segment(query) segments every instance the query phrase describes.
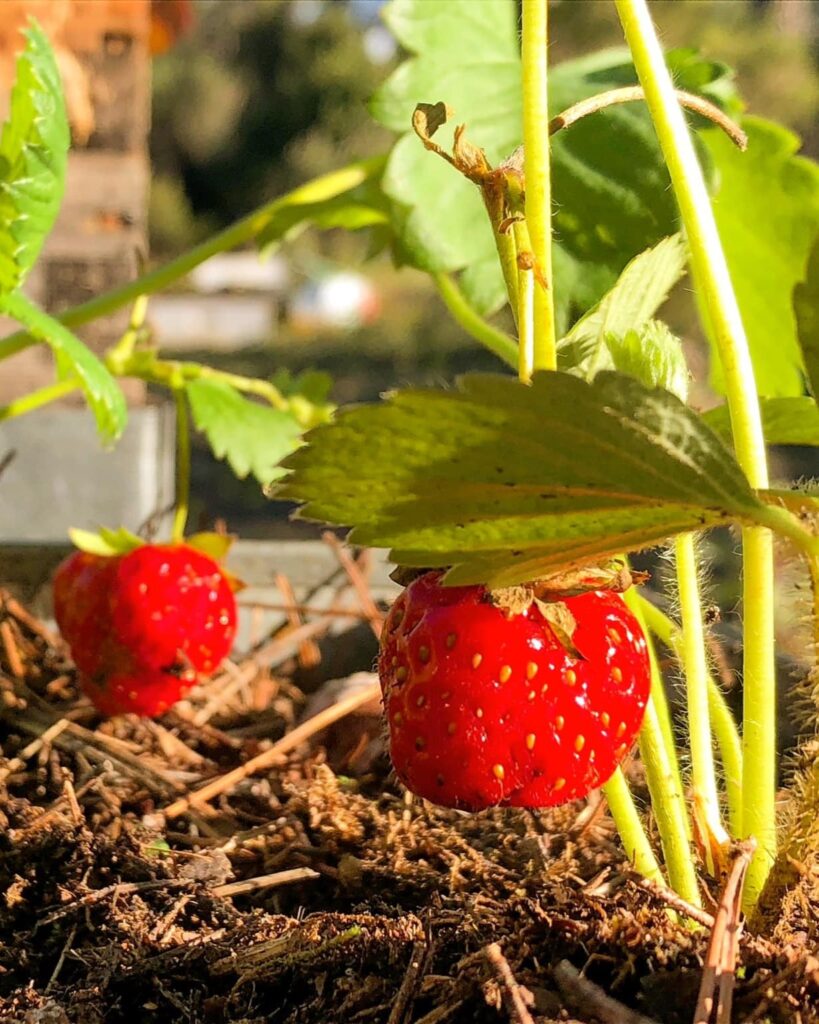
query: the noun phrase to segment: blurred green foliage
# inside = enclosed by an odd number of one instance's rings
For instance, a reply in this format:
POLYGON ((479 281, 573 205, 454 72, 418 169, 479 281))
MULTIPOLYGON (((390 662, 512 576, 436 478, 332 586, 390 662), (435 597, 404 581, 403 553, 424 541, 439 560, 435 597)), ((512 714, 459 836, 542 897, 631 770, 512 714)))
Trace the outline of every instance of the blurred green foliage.
POLYGON ((257 0, 250 2, 199 0, 195 30, 168 53, 155 60, 151 153, 155 173, 150 212, 153 251, 176 251, 237 218, 259 204, 311 178, 348 162, 387 150, 391 136, 372 121, 366 103, 391 66, 372 62, 365 50, 364 25, 345 0, 318 6, 287 0, 257 0), (308 17, 314 7, 317 18, 308 17))

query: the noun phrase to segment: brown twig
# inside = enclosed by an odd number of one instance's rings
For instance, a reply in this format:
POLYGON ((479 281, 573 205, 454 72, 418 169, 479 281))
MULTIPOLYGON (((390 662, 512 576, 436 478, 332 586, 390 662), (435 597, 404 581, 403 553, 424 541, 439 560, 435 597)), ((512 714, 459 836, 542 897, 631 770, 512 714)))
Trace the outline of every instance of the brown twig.
POLYGON ((714 928, 714 917, 706 911, 690 903, 665 886, 661 885, 655 881, 634 873, 631 880, 640 888, 652 895, 667 906, 684 914, 692 920, 708 928, 714 928))
POLYGON ((254 599, 249 601, 242 602, 240 598, 237 602, 240 606, 279 612, 286 612, 291 609, 304 616, 336 617, 383 622, 385 616, 384 612, 378 611, 374 614, 369 614, 360 609, 331 606, 324 607, 317 605, 298 603, 291 605, 254 599))
POLYGON ((292 883, 321 877, 320 873, 308 867, 299 867, 240 881, 215 886, 209 891, 214 895, 225 897, 242 895, 264 889, 275 888, 292 883))
POLYGON ((743 882, 756 846, 752 838, 736 845, 732 854, 732 863, 724 889, 717 908, 707 952, 694 1017, 694 1024, 708 1024, 715 1010, 718 1024, 729 1024, 730 1018, 741 923, 741 899, 743 882))
POLYGON ((6 618, 0 624, 0 637, 11 674, 18 680, 24 679, 25 674, 25 668, 19 650, 12 625, 6 618))
POLYGON ((495 974, 500 984, 503 1001, 510 1019, 516 1024, 535 1024, 522 994, 521 988, 514 975, 509 964, 498 943, 492 943, 483 948, 482 952, 495 974))
POLYGON ((425 941, 420 941, 413 944, 408 964, 402 982, 392 1006, 387 1024, 402 1024, 411 1005, 429 959, 429 944, 425 941))
POLYGON ((62 917, 76 910, 90 906, 100 902, 109 896, 119 896, 145 892, 150 890, 182 888, 191 886, 195 883, 188 879, 164 879, 130 883, 116 883, 90 893, 61 907, 39 920, 38 926, 52 923, 62 917))
MULTIPOLYGON (((289 579, 285 574, 277 572, 275 576, 275 582, 285 602, 286 612, 288 620, 293 627, 297 628, 303 625, 301 614, 297 609, 294 591, 289 579)), ((302 668, 314 668, 321 660, 321 652, 314 640, 305 640, 298 647, 298 658, 302 668)))
POLYGON ((302 642, 320 635, 330 627, 327 621, 315 621, 294 628, 288 624, 285 628, 250 657, 242 666, 226 683, 222 682, 223 675, 217 676, 210 685, 215 691, 204 706, 193 715, 192 722, 197 727, 203 727, 231 697, 245 686, 250 684, 262 669, 272 670, 296 654, 302 642))
POLYGON ((33 740, 15 757, 9 760, 6 765, 0 768, 0 782, 4 779, 25 767, 25 762, 38 753, 45 746, 49 744, 71 724, 67 719, 61 718, 56 721, 48 728, 33 740))
POLYGON ((237 768, 209 782, 199 789, 176 801, 163 810, 166 818, 171 819, 184 813, 192 806, 200 806, 217 796, 230 790, 241 782, 262 770, 275 764, 279 758, 325 728, 375 697, 381 692, 377 683, 353 694, 309 719, 288 733, 268 749, 237 768))
POLYGON ((366 614, 376 638, 380 638, 383 617, 379 616, 379 611, 372 597, 368 583, 360 566, 340 540, 332 532, 326 531, 322 534, 322 539, 333 549, 340 564, 346 573, 358 597, 362 609, 366 614))
POLYGON ((597 985, 586 978, 567 960, 562 960, 553 969, 553 975, 560 991, 566 999, 581 1012, 598 1019, 605 1024, 656 1024, 653 1020, 631 1009, 609 996, 597 985))

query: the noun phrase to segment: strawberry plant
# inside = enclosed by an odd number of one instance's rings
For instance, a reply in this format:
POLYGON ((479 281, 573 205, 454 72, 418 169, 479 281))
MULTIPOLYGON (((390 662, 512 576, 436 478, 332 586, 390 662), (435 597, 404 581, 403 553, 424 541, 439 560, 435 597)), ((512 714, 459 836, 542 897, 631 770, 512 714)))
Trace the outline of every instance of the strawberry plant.
MULTIPOLYGON (((172 262, 53 319, 19 291, 59 206, 68 136, 56 68, 43 35, 32 27, 1 146, 3 231, 0 247, 0 308, 23 328, 0 343, 0 358, 41 342, 56 351, 57 382, 0 410, 0 419, 27 413, 75 389, 83 389, 105 440, 116 440, 126 415, 116 378, 131 376, 168 388, 176 401, 179 445, 173 555, 115 532, 88 539, 58 581, 69 595, 81 574, 91 578, 89 603, 60 613, 93 697, 100 665, 123 687, 104 706, 156 711, 190 669, 207 671, 224 647, 181 633, 125 635, 154 606, 120 596, 120 578, 132 561, 184 557, 190 423, 205 433, 216 455, 302 508, 303 517, 352 528, 351 542, 385 548, 411 580, 387 621, 379 664, 396 774, 412 789, 431 800, 473 809, 495 804, 546 806, 602 787, 628 856, 646 876, 669 883, 691 904, 701 904, 700 874, 720 874, 732 840, 753 838, 757 844, 744 895, 748 910, 787 882, 787 863, 815 843, 816 771, 810 764, 791 797, 790 826, 777 850, 774 637, 774 536, 798 553, 817 592, 816 493, 770 486, 766 444, 818 444, 819 168, 794 154, 799 141, 779 126, 742 112, 727 69, 687 51, 662 52, 645 0, 615 0, 629 50, 594 54, 549 68, 547 0, 524 0, 520 46, 513 0, 455 0, 391 0, 384 17, 409 56, 372 99, 373 115, 400 136, 386 157, 345 167, 271 202, 172 262), (466 375, 453 390, 407 389, 337 414, 305 394, 284 394, 272 384, 161 357, 144 325, 147 298, 217 252, 252 241, 270 249, 309 227, 370 228, 397 260, 430 274, 446 307, 466 331, 501 360, 507 373, 466 375), (710 670, 696 537, 719 525, 740 530, 743 556, 743 720, 739 729, 710 670), (656 314, 687 268, 712 356, 711 384, 727 401, 704 414, 688 403, 688 371, 681 342, 656 314), (640 591, 626 560, 631 553, 659 546, 673 549, 678 623, 640 591), (90 354, 71 329, 129 303, 134 309, 130 330, 100 361, 90 354), (655 850, 621 768, 636 736, 659 838, 655 850), (654 651, 655 638, 672 649, 685 676, 685 713, 672 717, 654 651), (120 626, 86 646, 85 630, 103 607, 120 626), (147 682, 144 696, 129 697, 134 664, 147 682), (514 337, 490 318, 508 303, 514 337)), ((189 586, 191 599, 225 590, 210 567, 189 586)), ((165 618, 185 606, 177 590, 156 595, 165 618)))

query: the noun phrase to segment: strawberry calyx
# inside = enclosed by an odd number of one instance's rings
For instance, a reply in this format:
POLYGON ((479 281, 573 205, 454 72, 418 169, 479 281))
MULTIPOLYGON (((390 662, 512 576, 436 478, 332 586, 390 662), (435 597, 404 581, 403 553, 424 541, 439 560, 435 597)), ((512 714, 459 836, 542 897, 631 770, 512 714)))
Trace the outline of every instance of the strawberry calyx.
POLYGON ((126 554, 144 545, 146 541, 122 526, 115 530, 103 527, 97 532, 74 528, 69 529, 68 533, 72 542, 77 549, 86 553, 102 557, 116 557, 126 554))
POLYGON ((610 591, 621 594, 633 585, 643 583, 649 578, 647 573, 632 570, 620 559, 612 559, 600 565, 576 567, 520 585, 498 588, 487 591, 487 600, 506 614, 507 618, 524 614, 534 604, 549 624, 557 639, 569 654, 581 660, 585 657, 574 644, 575 620, 565 600, 592 591, 610 591))

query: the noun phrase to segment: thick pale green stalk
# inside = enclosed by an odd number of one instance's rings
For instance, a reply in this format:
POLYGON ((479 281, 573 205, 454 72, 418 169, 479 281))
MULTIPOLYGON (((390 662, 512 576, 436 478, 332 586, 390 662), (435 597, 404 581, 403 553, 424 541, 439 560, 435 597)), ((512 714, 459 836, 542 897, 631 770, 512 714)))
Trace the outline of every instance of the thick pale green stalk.
POLYGON ((78 389, 81 384, 75 379, 67 379, 39 389, 19 398, 0 408, 0 422, 24 415, 61 398, 78 389))
MULTIPOLYGON (((433 278, 439 293, 451 315, 461 327, 483 346, 496 355, 509 366, 516 369, 518 365, 518 346, 512 338, 486 321, 475 312, 451 277, 444 273, 436 273, 433 278)), ((518 296, 516 292, 510 295, 510 300, 514 306, 518 296)))
MULTIPOLYGON (((737 457, 752 486, 763 489, 768 483, 767 462, 755 381, 747 340, 701 168, 648 10, 646 0, 615 0, 623 27, 669 171, 689 245, 693 277, 717 345, 723 369, 737 457)), ((744 886, 746 910, 754 907, 776 854, 775 802, 776 756, 776 711, 774 659, 774 608, 771 536, 758 527, 743 530, 745 636, 744 640, 743 835, 753 835, 759 844, 744 886)))
POLYGON ((685 798, 679 773, 667 755, 663 733, 655 704, 655 695, 662 691, 663 683, 650 636, 647 640, 651 667, 652 696, 649 701, 639 739, 640 754, 645 767, 652 807, 657 823, 670 884, 680 896, 697 906, 701 903, 695 868, 689 841, 690 830, 686 813, 685 798))
MULTIPOLYGON (((377 172, 384 162, 385 157, 355 163, 313 180, 287 194, 261 206, 242 219, 171 261, 122 286, 94 298, 55 317, 67 327, 75 327, 107 315, 145 295, 152 294, 167 287, 216 254, 235 248, 255 239, 284 210, 296 204, 307 207, 341 194, 357 186, 377 172)), ((26 332, 20 331, 0 340, 0 360, 39 342, 26 332)))
POLYGON ((534 292, 534 369, 557 369, 554 312, 551 237, 551 189, 548 96, 548 0, 522 0, 523 125, 524 169, 526 198, 525 209, 532 249, 535 258, 537 283, 534 292))
POLYGON ((628 858, 636 870, 646 877, 662 885, 666 884, 663 874, 652 849, 622 770, 618 768, 602 789, 628 858))
POLYGON ((706 825, 713 836, 721 841, 723 830, 716 781, 709 714, 708 687, 709 672, 706 657, 705 636, 698 582, 694 534, 686 533, 675 538, 675 554, 680 606, 683 630, 682 639, 682 657, 686 686, 689 740, 691 755, 691 780, 697 806, 702 812, 706 825))
MULTIPOLYGON (((709 674, 708 681, 708 700, 710 724, 717 744, 722 764, 731 833, 734 838, 739 838, 741 829, 742 771, 742 746, 737 725, 721 688, 709 674)), ((643 619, 653 634, 673 652, 682 664, 682 636, 680 627, 651 602, 641 595, 638 600, 643 619)))

